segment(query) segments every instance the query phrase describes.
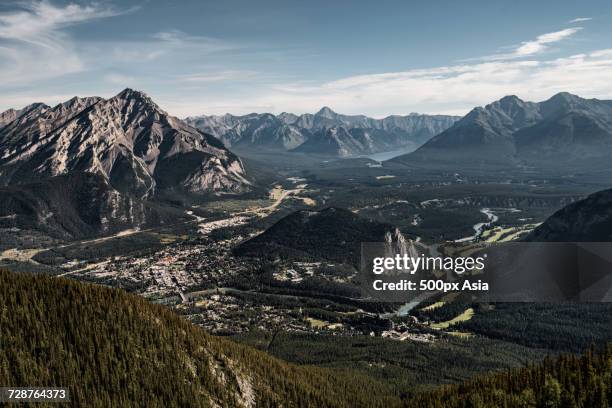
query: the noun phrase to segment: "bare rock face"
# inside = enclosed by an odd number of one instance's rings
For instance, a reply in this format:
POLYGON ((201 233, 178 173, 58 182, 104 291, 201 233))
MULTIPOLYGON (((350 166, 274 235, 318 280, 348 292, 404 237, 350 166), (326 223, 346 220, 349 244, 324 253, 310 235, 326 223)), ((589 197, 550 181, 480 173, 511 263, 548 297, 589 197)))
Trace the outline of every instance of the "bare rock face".
POLYGON ((216 139, 186 124, 162 110, 145 93, 126 89, 108 100, 96 97, 74 98, 52 108, 43 104, 36 104, 6 115, 15 117, 0 129, 0 184, 7 185, 28 182, 45 177, 50 177, 77 172, 88 172, 102 175, 114 189, 143 198, 151 197, 159 190, 173 190, 199 194, 213 192, 242 192, 250 186, 240 159, 228 150, 216 139))
POLYGON ((0 129, 1 129, 14 122, 17 123, 22 124, 26 121, 30 121, 34 117, 39 115, 46 110, 50 109, 50 107, 42 103, 34 103, 21 109, 10 109, 1 113, 0 116, 0 129), (20 121, 15 121, 20 117, 20 121))
POLYGON ((17 118, 19 116, 20 112, 19 110, 12 109, 8 109, 0 114, 0 128, 4 127, 7 124, 11 122, 17 118))

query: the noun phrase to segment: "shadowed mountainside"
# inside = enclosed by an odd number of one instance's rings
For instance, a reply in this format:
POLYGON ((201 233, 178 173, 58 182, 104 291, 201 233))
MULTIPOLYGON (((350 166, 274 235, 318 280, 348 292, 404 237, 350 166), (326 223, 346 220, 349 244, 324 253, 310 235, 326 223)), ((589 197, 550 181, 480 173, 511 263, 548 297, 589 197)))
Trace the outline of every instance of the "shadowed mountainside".
POLYGON ((507 96, 484 107, 475 108, 451 127, 434 137, 414 152, 391 160, 397 163, 427 162, 452 164, 525 164, 533 166, 561 167, 573 162, 589 165, 591 160, 604 161, 612 155, 612 101, 593 99, 586 99, 567 93, 560 93, 541 103, 525 102, 515 96, 507 96))

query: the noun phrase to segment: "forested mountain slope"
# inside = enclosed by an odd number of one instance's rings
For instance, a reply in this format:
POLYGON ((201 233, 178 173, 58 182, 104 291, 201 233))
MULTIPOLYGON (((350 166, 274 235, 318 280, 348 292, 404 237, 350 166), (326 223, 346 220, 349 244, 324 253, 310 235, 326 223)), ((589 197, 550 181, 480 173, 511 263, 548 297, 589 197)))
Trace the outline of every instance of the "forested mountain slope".
POLYGON ((63 279, 0 271, 0 345, 0 386, 62 386, 70 388, 72 406, 145 406, 149 407, 196 406, 286 406, 321 407, 388 406, 400 403, 385 385, 342 372, 288 364, 266 354, 221 338, 211 336, 164 307, 151 304, 143 299, 118 290, 63 279))

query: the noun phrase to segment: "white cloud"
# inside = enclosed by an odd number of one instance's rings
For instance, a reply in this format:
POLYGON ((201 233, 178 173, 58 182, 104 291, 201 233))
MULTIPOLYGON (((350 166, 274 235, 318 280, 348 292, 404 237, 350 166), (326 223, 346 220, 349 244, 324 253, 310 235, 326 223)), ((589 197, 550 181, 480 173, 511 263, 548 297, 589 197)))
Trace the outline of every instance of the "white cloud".
MULTIPOLYGON (((105 44, 111 48, 110 55, 112 59, 106 61, 106 64, 123 63, 128 63, 132 64, 145 61, 160 60, 162 57, 176 61, 176 59, 168 56, 173 53, 182 55, 180 56, 202 57, 213 53, 237 49, 237 46, 212 37, 190 35, 179 30, 169 30, 155 33, 146 40, 138 41, 124 41, 116 43, 105 44)), ((99 62, 104 65, 104 61, 99 62)), ((106 52, 100 53, 106 55, 106 52)))
MULTIPOLYGON (((298 113, 313 112, 326 105, 340 112, 352 114, 362 113, 380 117, 392 114, 406 114, 410 112, 441 113, 463 115, 473 107, 486 104, 509 94, 516 94, 527 100, 543 100, 558 92, 569 91, 588 97, 612 98, 612 48, 561 58, 552 58, 546 52, 553 45, 569 38, 582 30, 580 26, 539 35, 535 39, 517 44, 508 52, 446 66, 350 76, 328 81, 299 80, 292 82, 273 81, 269 78, 265 81, 254 81, 248 88, 238 87, 235 92, 221 91, 199 92, 186 88, 173 94, 160 95, 160 101, 168 111, 179 116, 232 113, 243 114, 257 111, 278 113, 285 111, 298 113)), ((178 82, 203 84, 224 81, 237 82, 244 76, 239 70, 197 73, 180 77, 178 82)), ((161 37, 174 41, 174 34, 161 37)))
POLYGON ((32 1, 28 3, 20 3, 23 10, 0 15, 0 37, 22 41, 46 47, 53 47, 55 42, 54 36, 60 28, 94 19, 113 16, 119 13, 109 8, 101 8, 97 5, 83 6, 75 4, 69 4, 64 7, 57 7, 43 0, 44 1, 32 1))
MULTIPOLYGON (((23 100, 20 95, 33 94, 37 88, 41 93, 48 92, 59 94, 64 91, 62 84, 73 84, 73 92, 83 94, 91 90, 99 94, 106 94, 118 87, 152 84, 173 83, 181 70, 192 68, 193 64, 201 65, 201 61, 212 53, 238 49, 236 45, 208 37, 190 35, 179 30, 162 31, 143 38, 136 36, 119 40, 106 40, 102 38, 83 40, 69 34, 68 27, 135 11, 138 8, 118 9, 105 2, 76 3, 62 4, 45 0, 31 0, 24 2, 16 2, 10 11, 0 8, 0 104, 3 108, 20 106, 14 104, 23 100)), ((225 72, 209 74, 208 81, 221 80, 221 75, 238 77, 238 71, 225 70, 225 72)), ((185 76, 184 81, 203 82, 207 79, 202 73, 199 78, 194 74, 192 78, 185 76)))
POLYGON ((56 6, 44 0, 19 3, 19 10, 0 14, 0 43, 3 51, 0 57, 0 74, 3 79, 3 84, 18 83, 28 83, 35 80, 49 78, 83 70, 85 65, 76 50, 73 42, 63 29, 69 26, 97 19, 114 16, 128 11, 120 11, 94 3, 87 5, 70 4, 63 6, 56 6))
POLYGON ((578 17, 580 18, 576 18, 569 21, 570 24, 584 22, 592 20, 592 18, 590 17, 578 17))
POLYGON ((582 27, 574 27, 540 35, 533 40, 525 41, 514 47, 514 48, 511 52, 496 54, 481 58, 490 61, 516 59, 530 57, 548 50, 551 44, 561 41, 570 37, 582 30, 582 27))
POLYGON ((192 48, 196 48, 201 51, 212 52, 222 51, 235 48, 234 46, 215 38, 204 36, 191 35, 176 29, 163 31, 153 34, 153 39, 157 40, 161 43, 179 48, 184 48, 188 47, 192 48))
POLYGON ((100 53, 100 55, 104 55, 105 57, 110 56, 111 60, 106 62, 119 63, 131 63, 135 61, 152 61, 164 56, 167 52, 167 50, 162 48, 156 47, 152 44, 134 43, 125 42, 120 44, 112 45, 110 53, 100 53))
POLYGON ((176 78, 176 81, 188 83, 204 83, 230 81, 240 81, 254 78, 258 73, 254 71, 242 70, 225 70, 223 71, 219 71, 195 73, 185 75, 181 75, 176 78))

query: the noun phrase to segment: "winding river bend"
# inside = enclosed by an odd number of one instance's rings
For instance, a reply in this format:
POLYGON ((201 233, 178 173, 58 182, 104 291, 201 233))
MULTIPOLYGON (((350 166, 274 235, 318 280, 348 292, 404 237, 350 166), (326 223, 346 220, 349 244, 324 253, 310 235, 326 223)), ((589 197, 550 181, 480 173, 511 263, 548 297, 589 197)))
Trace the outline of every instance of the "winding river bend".
POLYGON ((489 208, 483 208, 479 211, 486 215, 488 219, 487 222, 483 222, 477 223, 473 225, 473 230, 475 231, 474 235, 455 240, 455 242, 466 242, 473 241, 477 239, 481 236, 483 232, 485 227, 488 227, 498 221, 499 217, 489 208))

